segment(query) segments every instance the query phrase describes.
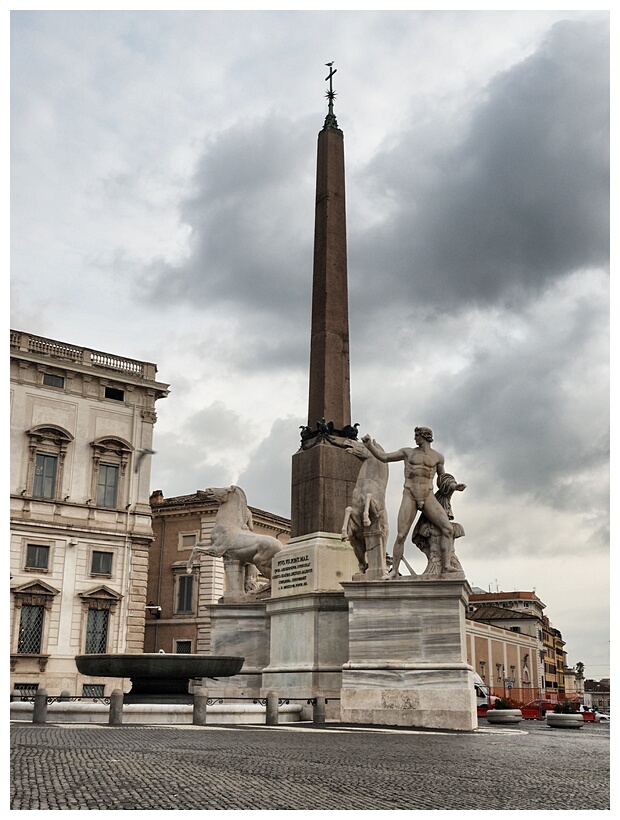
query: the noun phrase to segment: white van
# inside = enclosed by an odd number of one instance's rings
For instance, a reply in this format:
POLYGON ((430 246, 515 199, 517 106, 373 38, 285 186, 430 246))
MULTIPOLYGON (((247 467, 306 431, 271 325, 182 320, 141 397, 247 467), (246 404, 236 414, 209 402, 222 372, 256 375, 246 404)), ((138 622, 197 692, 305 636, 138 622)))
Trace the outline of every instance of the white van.
POLYGON ((473 674, 474 678, 474 690, 475 688, 477 706, 492 704, 496 698, 492 695, 489 702, 490 690, 489 688, 478 674, 474 672, 473 674))

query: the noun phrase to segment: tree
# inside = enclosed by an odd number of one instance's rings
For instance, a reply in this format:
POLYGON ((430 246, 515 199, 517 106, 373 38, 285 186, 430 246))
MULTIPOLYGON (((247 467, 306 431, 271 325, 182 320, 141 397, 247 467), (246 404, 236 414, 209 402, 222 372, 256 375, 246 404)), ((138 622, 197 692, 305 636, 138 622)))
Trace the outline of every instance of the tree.
POLYGON ((575 669, 576 675, 577 677, 582 678, 584 677, 585 666, 583 662, 577 662, 575 665, 575 669))

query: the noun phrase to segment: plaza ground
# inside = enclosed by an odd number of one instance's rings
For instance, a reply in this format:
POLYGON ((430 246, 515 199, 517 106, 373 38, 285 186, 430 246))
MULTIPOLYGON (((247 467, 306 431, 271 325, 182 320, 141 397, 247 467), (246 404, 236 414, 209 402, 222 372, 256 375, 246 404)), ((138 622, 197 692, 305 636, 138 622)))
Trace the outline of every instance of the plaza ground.
POLYGON ((515 728, 492 727, 480 718, 478 731, 465 733, 327 724, 323 728, 304 723, 285 726, 126 726, 11 723, 11 810, 409 810, 610 810, 610 724, 589 724, 578 730, 551 729, 542 722, 525 720, 515 728))

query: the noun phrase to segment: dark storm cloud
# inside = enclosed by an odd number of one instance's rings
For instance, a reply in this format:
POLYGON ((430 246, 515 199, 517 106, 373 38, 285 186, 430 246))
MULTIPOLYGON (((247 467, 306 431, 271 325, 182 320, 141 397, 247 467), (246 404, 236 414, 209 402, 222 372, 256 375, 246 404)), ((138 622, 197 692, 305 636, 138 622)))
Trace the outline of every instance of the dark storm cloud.
POLYGON ((492 81, 471 120, 467 136, 455 147, 453 133, 444 137, 435 148, 429 144, 424 147, 415 133, 405 135, 397 149, 371 164, 367 184, 376 183, 378 196, 389 202, 395 219, 368 231, 356 231, 350 258, 360 269, 360 287, 365 293, 389 290, 395 300, 406 298, 433 305, 519 301, 524 291, 543 288, 546 282, 580 268, 604 266, 608 263, 609 187, 609 44, 607 26, 600 23, 565 21, 555 25, 536 53, 492 81))
POLYGON ((187 303, 200 308, 217 306, 229 311, 234 320, 236 309, 248 309, 257 316, 272 318, 279 316, 295 325, 305 318, 305 307, 310 300, 313 230, 314 134, 312 125, 273 117, 259 122, 244 123, 214 137, 205 148, 194 177, 194 194, 183 203, 181 220, 191 228, 190 257, 180 266, 156 263, 148 274, 151 299, 187 303))

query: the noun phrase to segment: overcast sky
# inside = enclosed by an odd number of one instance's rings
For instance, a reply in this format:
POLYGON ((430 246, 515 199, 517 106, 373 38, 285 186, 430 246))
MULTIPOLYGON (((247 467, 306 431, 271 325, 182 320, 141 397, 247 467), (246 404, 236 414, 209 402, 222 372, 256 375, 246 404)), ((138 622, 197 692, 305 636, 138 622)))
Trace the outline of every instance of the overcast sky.
MULTIPOLYGON (((243 487, 251 505, 289 517, 291 461, 307 411, 316 141, 326 113, 326 62, 335 61, 336 116, 345 136, 350 307, 352 420, 389 451, 413 444, 413 426, 431 426, 448 470, 468 486, 452 506, 467 535, 456 546, 470 584, 492 591, 535 590, 565 641, 570 665, 582 660, 590 678, 609 675, 609 19, 606 11, 203 12, 199 11, 13 11, 11 29, 11 328, 158 364, 159 379, 170 384, 170 396, 158 402, 151 485, 168 497, 235 483, 243 487)), ((402 487, 402 465, 391 466, 388 499, 392 543, 402 487)), ((405 554, 419 572, 425 557, 410 543, 405 554)))

